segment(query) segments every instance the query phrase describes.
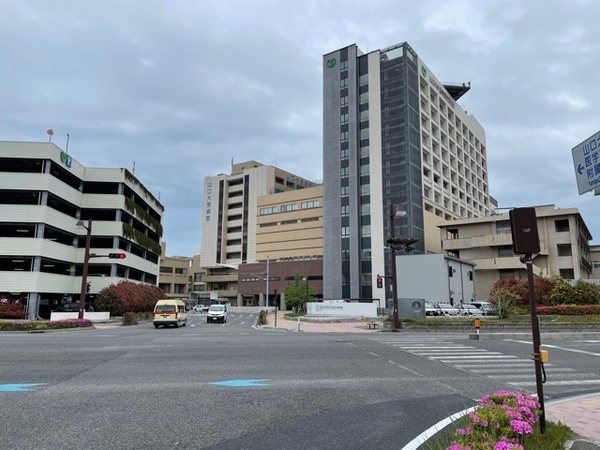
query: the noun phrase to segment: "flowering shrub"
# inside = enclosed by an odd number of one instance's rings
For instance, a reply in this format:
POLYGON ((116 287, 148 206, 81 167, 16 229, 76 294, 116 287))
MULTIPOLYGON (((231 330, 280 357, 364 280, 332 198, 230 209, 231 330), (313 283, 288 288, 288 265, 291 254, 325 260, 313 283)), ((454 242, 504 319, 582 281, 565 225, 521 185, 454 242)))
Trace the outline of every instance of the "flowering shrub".
POLYGON ((468 415, 466 426, 455 431, 454 441, 446 450, 524 450, 523 443, 525 437, 533 432, 533 428, 541 413, 539 402, 534 397, 521 393, 506 391, 499 391, 496 393, 485 396, 481 399, 475 410, 468 415))
POLYGON ((537 308, 537 313, 541 315, 600 315, 600 305, 572 305, 539 306, 537 308))
POLYGON ((0 303, 0 318, 9 319, 23 319, 25 315, 24 305, 20 303, 0 303))
POLYGON ((51 321, 8 321, 0 322, 0 331, 36 331, 56 329, 61 329, 85 327, 92 327, 93 325, 92 321, 85 319, 65 319, 67 320, 51 321))

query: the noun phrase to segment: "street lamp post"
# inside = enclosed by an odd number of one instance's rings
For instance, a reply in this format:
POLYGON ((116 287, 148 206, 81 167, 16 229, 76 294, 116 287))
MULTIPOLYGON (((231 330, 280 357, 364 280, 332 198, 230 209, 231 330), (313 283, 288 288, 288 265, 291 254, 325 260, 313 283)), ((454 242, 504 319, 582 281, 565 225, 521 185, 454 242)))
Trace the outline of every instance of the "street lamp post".
POLYGON ((88 222, 87 227, 83 221, 79 220, 75 226, 84 227, 87 231, 85 251, 84 257, 82 277, 81 285, 80 298, 79 300, 80 302, 79 312, 78 319, 84 319, 85 303, 87 287, 87 280, 88 270, 90 255, 91 237, 92 227, 92 220, 88 218, 88 222))

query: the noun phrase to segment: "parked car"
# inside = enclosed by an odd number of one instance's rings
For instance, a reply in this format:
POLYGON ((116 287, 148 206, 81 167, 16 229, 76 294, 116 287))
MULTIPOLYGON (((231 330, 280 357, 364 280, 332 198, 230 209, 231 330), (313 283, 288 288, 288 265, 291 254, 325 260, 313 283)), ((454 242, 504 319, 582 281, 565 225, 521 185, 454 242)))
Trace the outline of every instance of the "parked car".
POLYGON ((443 315, 450 316, 458 316, 459 314, 459 309, 455 306, 454 306, 449 303, 438 303, 437 305, 441 311, 443 315))
POLYGON ((428 316, 439 316, 443 315, 439 307, 438 307, 432 303, 426 301, 425 306, 425 315, 428 316))
POLYGON ((483 315, 494 315, 495 313, 495 308, 490 302, 484 301, 472 302, 470 304, 481 310, 483 315))
POLYGON ((483 310, 474 306, 470 304, 464 304, 459 306, 459 314, 462 316, 483 316, 483 310))

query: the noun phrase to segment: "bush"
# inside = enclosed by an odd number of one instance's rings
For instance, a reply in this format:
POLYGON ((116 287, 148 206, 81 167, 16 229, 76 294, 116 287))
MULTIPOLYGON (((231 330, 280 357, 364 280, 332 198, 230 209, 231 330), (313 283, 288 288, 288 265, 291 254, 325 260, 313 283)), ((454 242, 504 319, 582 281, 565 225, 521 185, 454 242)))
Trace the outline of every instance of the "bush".
POLYGON ((600 315, 600 305, 554 305, 550 306, 538 306, 536 311, 540 315, 600 315))
POLYGON ((137 325, 139 322, 139 316, 137 313, 129 312, 128 312, 123 315, 123 317, 122 321, 123 325, 137 325))
POLYGON ((25 309, 23 304, 19 303, 0 303, 0 318, 7 319, 23 319, 25 316, 25 309))
POLYGON ((122 316, 128 312, 144 313, 148 312, 152 312, 157 301, 166 297, 165 293, 162 289, 156 286, 147 284, 137 283, 130 281, 122 281, 116 284, 113 284, 101 290, 98 294, 96 305, 98 311, 109 311, 112 316, 122 316))
POLYGON ((265 310, 261 310, 259 313, 258 320, 258 325, 266 325, 267 323, 267 313, 265 310))

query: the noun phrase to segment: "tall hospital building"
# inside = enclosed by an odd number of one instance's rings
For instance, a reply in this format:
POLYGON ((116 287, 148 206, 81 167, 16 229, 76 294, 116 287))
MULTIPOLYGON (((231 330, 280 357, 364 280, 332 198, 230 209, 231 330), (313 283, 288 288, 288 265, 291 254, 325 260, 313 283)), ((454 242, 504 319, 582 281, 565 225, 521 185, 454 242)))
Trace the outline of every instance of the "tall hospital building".
POLYGON ((363 53, 355 44, 323 55, 323 172, 324 229, 323 298, 371 298, 386 299, 385 285, 379 289, 373 281, 379 275, 390 275, 390 256, 385 244, 389 236, 390 206, 403 208, 406 214, 394 219, 395 237, 418 238, 416 252, 441 252, 440 230, 435 226, 443 220, 486 216, 492 212, 488 184, 485 131, 473 116, 467 113, 457 102, 470 88, 469 84, 450 85, 439 81, 407 42, 384 49, 363 53))

